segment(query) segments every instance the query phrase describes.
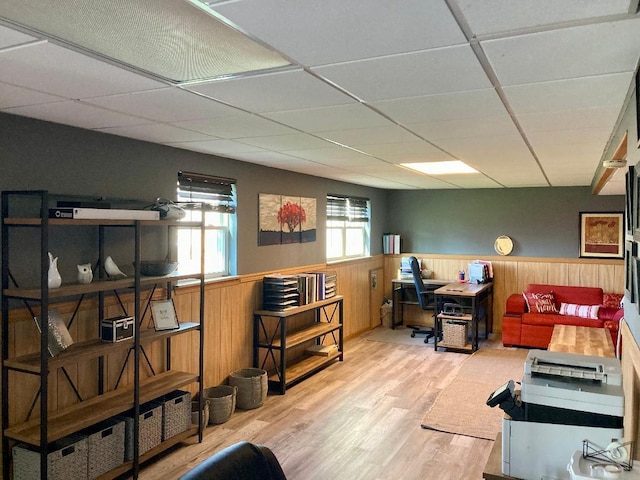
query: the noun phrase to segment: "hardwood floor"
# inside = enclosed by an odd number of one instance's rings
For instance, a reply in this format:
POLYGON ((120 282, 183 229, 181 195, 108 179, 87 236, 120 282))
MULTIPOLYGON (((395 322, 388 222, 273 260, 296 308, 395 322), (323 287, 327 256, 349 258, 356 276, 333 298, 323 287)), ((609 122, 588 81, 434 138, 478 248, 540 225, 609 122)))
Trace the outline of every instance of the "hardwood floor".
POLYGON ((434 352, 432 344, 406 345, 368 340, 365 334, 345 343, 345 361, 336 363, 288 390, 285 395, 269 395, 263 407, 248 411, 236 410, 229 421, 221 425, 207 427, 203 442, 180 447, 142 468, 139 478, 153 480, 177 478, 216 451, 241 440, 264 444, 271 448, 279 460, 289 480, 374 480, 481 479, 484 466, 493 445, 490 441, 421 429, 420 421, 441 389, 456 374, 466 355, 461 353, 434 352))

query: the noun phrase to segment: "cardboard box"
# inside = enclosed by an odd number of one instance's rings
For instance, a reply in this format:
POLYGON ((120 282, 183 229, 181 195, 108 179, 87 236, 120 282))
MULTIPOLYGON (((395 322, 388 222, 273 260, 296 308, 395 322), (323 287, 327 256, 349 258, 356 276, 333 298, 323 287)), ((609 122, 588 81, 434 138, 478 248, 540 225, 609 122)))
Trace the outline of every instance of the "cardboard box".
POLYGON ((107 342, 119 342, 133 337, 135 329, 134 317, 120 316, 102 320, 100 332, 101 340, 107 342))

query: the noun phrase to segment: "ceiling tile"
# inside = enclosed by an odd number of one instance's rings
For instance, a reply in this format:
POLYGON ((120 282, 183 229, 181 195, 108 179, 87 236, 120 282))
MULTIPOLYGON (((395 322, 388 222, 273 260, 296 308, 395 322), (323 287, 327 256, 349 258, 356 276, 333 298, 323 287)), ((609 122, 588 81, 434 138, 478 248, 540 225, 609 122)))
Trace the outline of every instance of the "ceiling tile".
POLYGON ((450 155, 424 141, 415 141, 409 142, 365 145, 353 147, 357 149, 393 163, 404 163, 430 161, 443 161, 453 159, 450 155))
POLYGON ((5 112, 58 123, 80 127, 93 129, 109 127, 118 127, 135 125, 148 124, 149 122, 142 119, 121 114, 78 102, 70 101, 53 103, 46 103, 28 106, 9 108, 4 110, 5 112))
POLYGON ((293 134, 295 131, 288 127, 250 113, 238 112, 235 115, 201 120, 194 120, 179 122, 174 122, 173 125, 183 128, 211 135, 222 138, 234 139, 235 138, 243 138, 255 136, 267 136, 293 134))
POLYGON ((0 81, 19 85, 48 93, 59 95, 71 99, 77 99, 158 88, 164 85, 160 83, 50 43, 40 43, 22 48, 0 51, 0 62, 3 66, 0 70, 0 81))
POLYGON ((164 144, 171 146, 204 153, 209 153, 223 156, 227 155, 231 155, 248 152, 258 152, 263 150, 261 149, 236 142, 232 140, 222 139, 216 139, 212 140, 193 141, 189 140, 183 141, 179 140, 167 142, 164 144))
POLYGON ((238 114, 238 110, 198 95, 173 87, 167 87, 161 89, 101 97, 97 97, 85 100, 88 103, 131 115, 142 117, 161 122, 175 122, 185 120, 193 120, 226 116, 238 114))
POLYGON ((56 96, 30 89, 4 83, 0 82, 0 109, 11 107, 25 106, 44 103, 59 102, 65 99, 64 97, 56 96))
POLYGON ((638 57, 637 46, 640 42, 640 18, 614 22, 594 24, 481 42, 482 47, 502 85, 508 86, 603 74, 634 71, 638 57))
POLYGON ((297 110, 282 112, 266 113, 265 116, 282 123, 301 130, 309 132, 318 132, 342 129, 347 129, 366 128, 391 125, 391 122, 363 105, 359 104, 345 105, 297 110))
POLYGON ((0 25, 0 49, 6 48, 11 46, 18 45, 34 41, 36 38, 18 31, 9 28, 4 26, 0 25))
POLYGON ((518 114, 517 118, 520 124, 526 133, 541 131, 553 131, 569 129, 581 129, 598 128, 611 129, 611 125, 614 125, 620 112, 620 107, 602 107, 600 108, 595 108, 564 110, 560 112, 549 112, 518 114))
POLYGON ((416 136, 402 127, 395 125, 387 125, 387 126, 367 128, 335 130, 323 132, 319 132, 318 135, 338 143, 349 146, 358 145, 364 145, 384 143, 391 143, 411 141, 417 141, 416 136))
POLYGON ((468 45, 463 45, 382 57, 315 68, 313 70, 323 77, 341 86, 362 100, 369 102, 387 99, 411 97, 487 88, 492 86, 474 53, 468 45))
POLYGON ((124 127, 113 127, 97 129, 99 131, 106 133, 118 135, 161 144, 169 144, 173 142, 185 142, 203 140, 211 137, 203 134, 178 128, 165 124, 150 124, 148 125, 143 125, 124 127))
POLYGON ((250 111, 261 113, 354 103, 355 100, 327 83, 302 70, 296 70, 269 74, 219 80, 209 83, 185 86, 184 88, 250 111))
POLYGON ((511 118, 506 112, 500 115, 493 115, 482 118, 478 117, 474 118, 463 118, 452 120, 434 122, 407 124, 406 127, 427 140, 437 143, 441 139, 454 139, 458 138, 492 136, 508 134, 517 135, 518 133, 516 127, 511 118))
POLYGON ((286 0, 245 0, 214 5, 213 9, 241 28, 286 54, 306 66, 326 64, 463 43, 465 39, 444 0, 404 0, 400 8, 396 3, 385 0, 370 0, 365 3, 359 0, 296 0, 294 9, 286 0))
POLYGON ((399 123, 404 124, 445 121, 459 119, 484 117, 505 113, 505 108, 494 89, 484 89, 471 91, 437 95, 433 95, 373 102, 372 105, 399 123))
POLYGON ((596 76, 540 83, 506 87, 504 89, 507 99, 513 111, 518 115, 525 113, 539 113, 560 112, 570 110, 580 110, 598 107, 615 107, 619 110, 623 103, 630 83, 633 77, 631 73, 616 74, 596 76))
POLYGON ((269 150, 276 150, 282 152, 292 150, 308 149, 325 148, 331 146, 332 144, 320 138, 307 134, 300 133, 294 134, 243 138, 238 138, 237 141, 269 150))
POLYGON ((515 2, 511 0, 484 0, 464 1, 454 0, 458 5, 473 32, 477 35, 482 35, 501 32, 511 32, 525 28, 535 27, 611 15, 627 14, 629 6, 629 0, 600 0, 592 2, 586 2, 582 0, 538 0, 534 2, 515 2))

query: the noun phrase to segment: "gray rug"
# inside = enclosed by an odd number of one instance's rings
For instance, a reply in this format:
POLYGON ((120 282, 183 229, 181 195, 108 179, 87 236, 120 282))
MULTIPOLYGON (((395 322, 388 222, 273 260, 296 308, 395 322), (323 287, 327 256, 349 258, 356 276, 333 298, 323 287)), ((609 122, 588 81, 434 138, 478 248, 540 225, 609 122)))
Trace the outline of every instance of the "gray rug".
POLYGON ((497 407, 491 408, 486 405, 486 401, 491 393, 509 380, 520 381, 524 370, 524 362, 528 353, 528 349, 502 348, 480 348, 465 361, 454 379, 440 393, 421 422, 423 428, 495 441, 496 436, 501 430, 502 419, 504 412, 497 407))

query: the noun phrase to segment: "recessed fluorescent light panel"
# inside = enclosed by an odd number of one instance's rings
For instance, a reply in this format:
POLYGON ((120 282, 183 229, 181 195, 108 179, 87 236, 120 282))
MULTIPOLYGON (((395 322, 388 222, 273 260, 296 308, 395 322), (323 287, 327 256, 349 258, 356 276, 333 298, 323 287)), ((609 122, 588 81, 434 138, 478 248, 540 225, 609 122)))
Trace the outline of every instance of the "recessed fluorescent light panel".
POLYGON ((423 173, 431 175, 465 174, 474 173, 478 173, 478 171, 460 161, 454 161, 430 162, 418 163, 403 163, 401 166, 423 173))
POLYGON ((214 16, 208 7, 179 0, 82 0, 61 0, 46 2, 31 0, 1 0, 0 5, 0 20, 25 29, 33 34, 96 56, 106 58, 150 76, 176 83, 180 83, 225 77, 252 72, 270 70, 290 65, 289 61, 273 50, 255 41, 214 16))

